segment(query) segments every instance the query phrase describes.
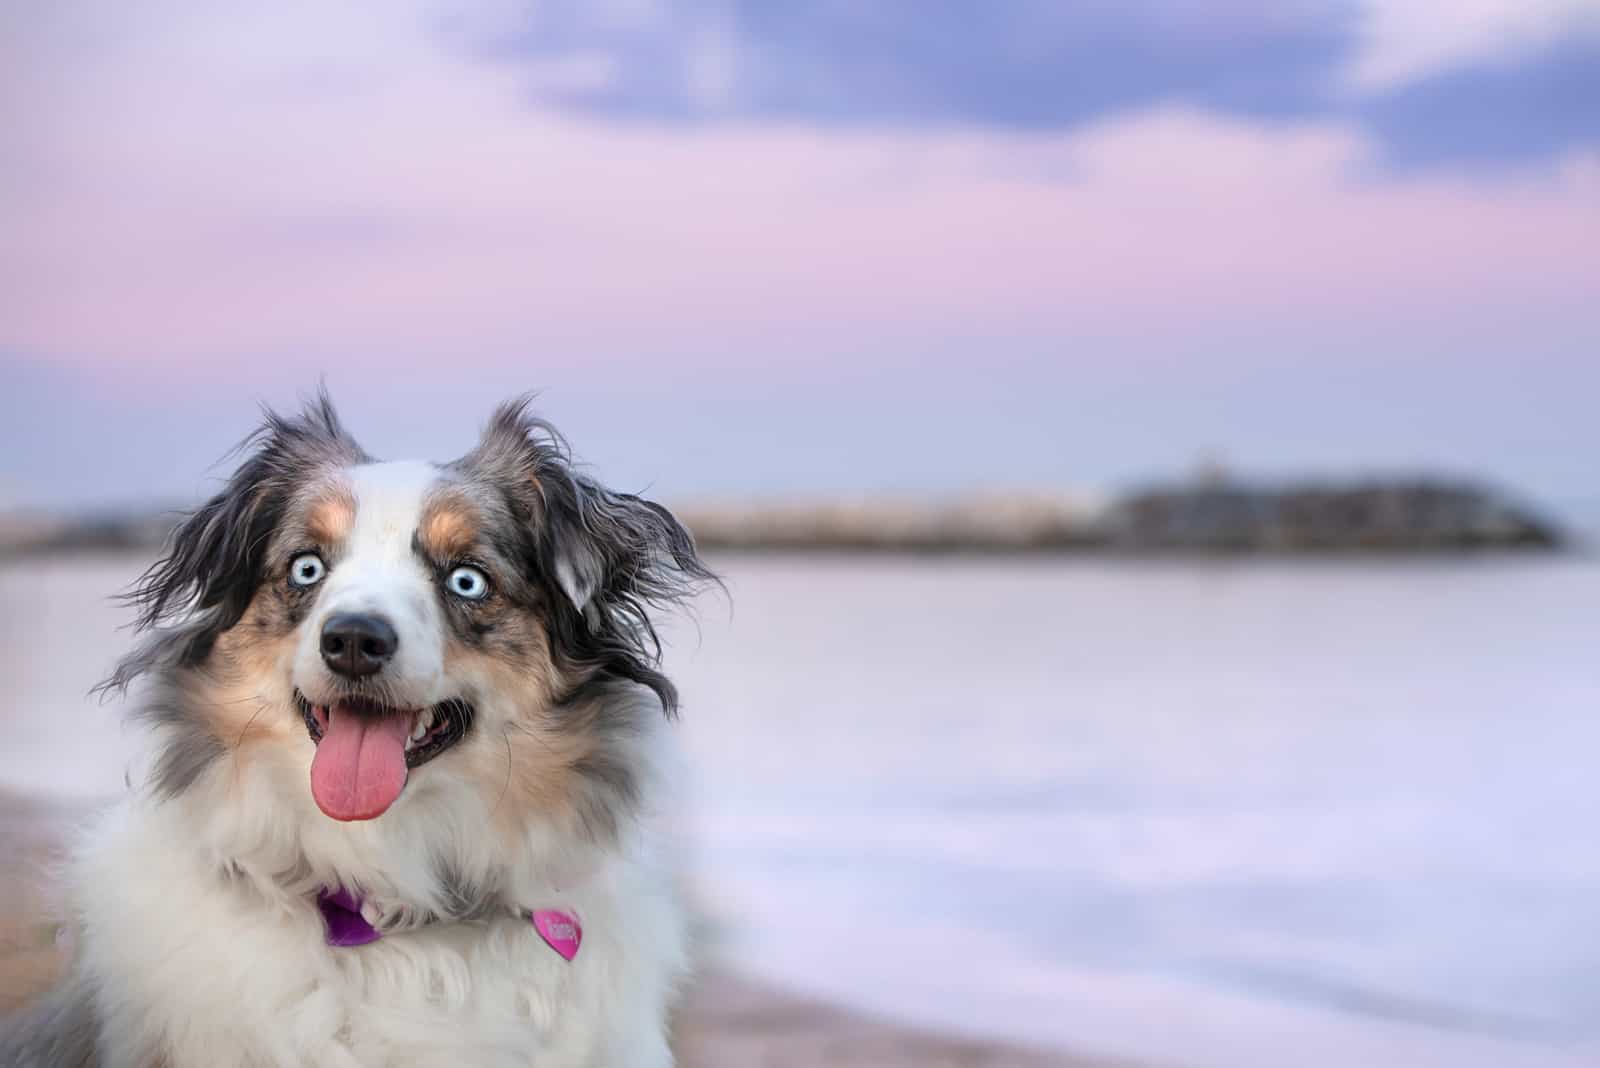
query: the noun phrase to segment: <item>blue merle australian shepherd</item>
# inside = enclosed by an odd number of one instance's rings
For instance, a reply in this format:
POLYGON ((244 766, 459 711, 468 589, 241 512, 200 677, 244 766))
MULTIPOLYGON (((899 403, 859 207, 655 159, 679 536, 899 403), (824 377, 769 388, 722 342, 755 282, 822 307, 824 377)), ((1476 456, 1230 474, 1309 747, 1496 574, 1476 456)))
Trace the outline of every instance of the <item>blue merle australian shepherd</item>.
POLYGON ((77 938, 67 980, 21 1017, 0 1024, 0 1062, 9 1065, 216 1068, 223 1066, 516 1066, 661 1068, 671 1064, 666 1019, 686 964, 685 932, 660 805, 672 765, 664 731, 677 695, 662 671, 650 612, 676 604, 710 578, 684 528, 659 504, 607 489, 574 468, 560 437, 519 402, 499 409, 474 449, 454 462, 377 462, 345 431, 324 395, 292 419, 269 414, 225 488, 186 518, 131 595, 147 635, 107 684, 137 691, 131 705, 153 744, 128 796, 88 832, 70 862, 67 897, 77 938))

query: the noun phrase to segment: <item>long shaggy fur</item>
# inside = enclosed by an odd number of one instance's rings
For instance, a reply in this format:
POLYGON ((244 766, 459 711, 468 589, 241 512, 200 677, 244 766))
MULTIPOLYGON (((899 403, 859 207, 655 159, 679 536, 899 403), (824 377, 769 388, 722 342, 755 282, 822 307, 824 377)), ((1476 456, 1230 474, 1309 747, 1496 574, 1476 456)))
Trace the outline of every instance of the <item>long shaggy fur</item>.
POLYGON ((161 645, 180 663, 194 663, 204 658, 213 639, 240 619, 259 585, 265 549, 291 495, 309 472, 323 465, 358 465, 372 460, 342 426, 327 394, 321 391, 299 416, 286 418, 267 408, 263 424, 233 450, 248 457, 220 492, 182 520, 169 539, 164 553, 121 599, 136 610, 136 626, 143 631, 175 618, 195 615, 181 633, 165 635, 119 665, 104 687, 123 689, 136 677, 159 661, 161 645))

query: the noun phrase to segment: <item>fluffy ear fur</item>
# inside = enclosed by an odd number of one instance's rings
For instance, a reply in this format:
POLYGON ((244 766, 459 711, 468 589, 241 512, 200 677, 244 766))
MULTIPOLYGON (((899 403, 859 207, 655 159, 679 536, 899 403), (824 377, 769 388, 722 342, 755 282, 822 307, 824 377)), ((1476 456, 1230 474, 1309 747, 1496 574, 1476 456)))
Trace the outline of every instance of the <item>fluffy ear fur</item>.
POLYGON ((248 455, 219 493, 181 520, 169 539, 164 553, 122 598, 137 609, 137 628, 143 630, 183 621, 183 627, 157 638, 174 639, 148 643, 120 665, 106 686, 122 688, 161 659, 190 665, 206 658, 217 636, 235 624, 245 612, 260 581, 269 539, 292 492, 310 469, 318 465, 359 463, 370 459, 343 429, 326 393, 320 391, 296 417, 284 417, 266 409, 263 424, 233 451, 248 455))
POLYGON ((553 650, 564 666, 588 678, 609 675, 630 679, 654 689, 669 715, 677 709, 677 691, 659 669, 661 647, 649 613, 683 602, 703 584, 718 581, 698 558, 691 534, 662 506, 633 495, 611 491, 576 470, 565 442, 552 426, 530 413, 528 397, 503 405, 491 418, 479 447, 457 464, 477 477, 510 489, 511 503, 528 532, 523 554, 531 579, 545 590, 553 650))

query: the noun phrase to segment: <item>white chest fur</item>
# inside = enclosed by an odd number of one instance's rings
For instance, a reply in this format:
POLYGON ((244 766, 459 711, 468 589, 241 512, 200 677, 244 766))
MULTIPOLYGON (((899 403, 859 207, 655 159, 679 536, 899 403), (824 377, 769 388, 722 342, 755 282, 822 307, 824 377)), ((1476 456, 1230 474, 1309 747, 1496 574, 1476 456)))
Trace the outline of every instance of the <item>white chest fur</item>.
POLYGON ((222 875, 183 837, 180 814, 137 799, 115 812, 86 840, 75 870, 75 905, 82 921, 79 966, 95 993, 102 1061, 109 1066, 159 1064, 167 1068, 214 1068, 219 1065, 376 1067, 381 1066, 666 1066, 673 1062, 665 1038, 667 1005, 684 969, 684 926, 668 881, 629 857, 613 857, 580 886, 562 890, 556 905, 582 918, 582 948, 570 962, 552 949, 527 920, 508 910, 489 920, 428 925, 359 947, 330 947, 314 901, 222 875))

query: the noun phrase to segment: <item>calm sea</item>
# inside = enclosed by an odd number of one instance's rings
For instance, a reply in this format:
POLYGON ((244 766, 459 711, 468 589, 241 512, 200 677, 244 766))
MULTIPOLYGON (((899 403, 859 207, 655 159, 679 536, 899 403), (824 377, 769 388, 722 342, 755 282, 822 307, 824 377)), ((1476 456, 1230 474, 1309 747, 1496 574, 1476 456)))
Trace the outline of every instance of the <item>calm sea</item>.
MULTIPOLYGON (((691 766, 690 851, 715 953, 742 969, 824 997, 922 1024, 1172 1063, 1230 1065, 1576 1066, 1600 1061, 1600 562, 1581 559, 1188 563, 734 556, 718 561, 733 596, 701 602, 698 625, 672 629, 670 660, 685 696, 681 735, 691 766)), ((10 695, 0 786, 81 796, 115 791, 130 739, 82 694, 126 641, 106 597, 138 570, 135 560, 15 562, 0 570, 0 636, 10 695)))

